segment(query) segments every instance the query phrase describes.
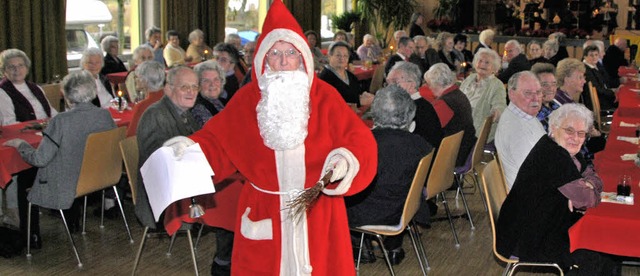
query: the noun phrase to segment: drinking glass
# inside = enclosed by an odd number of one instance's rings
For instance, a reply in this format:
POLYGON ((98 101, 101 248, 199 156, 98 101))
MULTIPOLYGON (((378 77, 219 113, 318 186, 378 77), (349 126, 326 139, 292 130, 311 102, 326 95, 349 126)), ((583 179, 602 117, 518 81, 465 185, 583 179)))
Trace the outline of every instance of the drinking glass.
POLYGON ((617 195, 625 196, 629 196, 631 191, 631 180, 632 182, 631 176, 623 174, 619 177, 617 189, 617 195))

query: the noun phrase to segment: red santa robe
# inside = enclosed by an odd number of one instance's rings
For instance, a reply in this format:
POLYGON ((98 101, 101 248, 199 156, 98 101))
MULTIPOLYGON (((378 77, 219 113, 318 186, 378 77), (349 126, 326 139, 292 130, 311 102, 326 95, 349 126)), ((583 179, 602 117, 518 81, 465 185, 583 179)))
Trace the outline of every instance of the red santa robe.
POLYGON ((254 64, 254 81, 239 90, 222 112, 212 118, 201 130, 189 137, 200 145, 215 173, 214 182, 220 181, 238 170, 249 182, 243 186, 239 201, 231 270, 234 275, 355 275, 350 237, 343 197, 360 192, 371 182, 376 172, 377 162, 377 147, 371 132, 349 107, 334 88, 314 76, 312 56, 299 26, 280 1, 274 1, 265 22, 254 64), (302 54, 304 68, 310 78, 310 117, 308 123, 308 134, 304 142, 293 150, 275 151, 265 146, 258 127, 256 107, 260 99, 259 78, 264 72, 265 54, 276 41, 285 41, 293 44, 302 54), (347 158, 350 171, 341 182, 328 186, 315 203, 298 222, 292 220, 285 208, 296 191, 311 187, 322 177, 327 156, 337 148, 347 158))

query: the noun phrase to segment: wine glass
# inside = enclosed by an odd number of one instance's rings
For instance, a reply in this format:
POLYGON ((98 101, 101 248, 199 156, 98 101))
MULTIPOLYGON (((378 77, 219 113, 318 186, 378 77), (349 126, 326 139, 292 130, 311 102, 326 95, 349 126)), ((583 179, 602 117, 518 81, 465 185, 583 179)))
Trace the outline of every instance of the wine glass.
POLYGON ((617 194, 623 196, 628 196, 630 195, 631 185, 630 187, 631 183, 632 180, 630 175, 629 175, 624 174, 619 177, 618 182, 617 190, 617 194))

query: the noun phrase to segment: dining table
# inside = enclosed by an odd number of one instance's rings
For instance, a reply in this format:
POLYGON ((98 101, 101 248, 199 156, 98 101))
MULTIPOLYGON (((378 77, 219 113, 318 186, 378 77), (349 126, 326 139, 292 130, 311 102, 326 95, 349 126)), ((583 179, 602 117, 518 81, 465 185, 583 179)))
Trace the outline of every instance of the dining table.
POLYGON ((619 137, 636 137, 636 131, 640 125, 640 91, 635 88, 640 82, 630 81, 621 86, 618 92, 619 107, 614 113, 605 147, 603 151, 596 153, 593 163, 596 171, 603 182, 603 191, 616 193, 619 180, 624 175, 631 177, 631 191, 634 195, 633 204, 624 204, 620 202, 602 202, 594 208, 589 208, 583 216, 569 230, 571 252, 581 248, 620 256, 633 257, 640 257, 640 201, 635 198, 640 190, 640 168, 636 166, 633 160, 623 160, 621 156, 628 154, 632 156, 637 154, 639 148, 636 140, 623 138, 619 141, 619 137))
MULTIPOLYGON (((12 175, 31 167, 31 165, 25 162, 15 148, 1 145, 7 141, 16 138, 22 139, 34 147, 37 147, 42 139, 42 129, 34 129, 34 126, 42 125, 40 124, 47 120, 36 120, 7 125, 0 127, 1 131, 0 136, 0 188, 4 189, 12 179, 12 175)), ((112 108, 108 108, 115 122, 118 127, 128 126, 132 118, 133 113, 130 107, 121 112, 112 108)))
POLYGON ((379 64, 374 64, 370 67, 366 67, 363 65, 357 65, 353 64, 355 65, 350 65, 350 71, 356 76, 358 80, 362 81, 364 80, 368 80, 372 79, 375 71, 378 66, 383 66, 379 64))

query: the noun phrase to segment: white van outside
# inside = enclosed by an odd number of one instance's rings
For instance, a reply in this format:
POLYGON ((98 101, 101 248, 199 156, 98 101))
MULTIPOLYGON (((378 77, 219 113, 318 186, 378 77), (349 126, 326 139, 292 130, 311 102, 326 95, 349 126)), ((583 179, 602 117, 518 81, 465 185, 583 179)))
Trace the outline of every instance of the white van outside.
POLYGON ((106 4, 97 0, 67 0, 66 9, 66 23, 67 59, 69 69, 80 67, 80 61, 83 51, 88 48, 95 47, 100 48, 99 44, 95 41, 93 37, 85 30, 85 26, 91 24, 106 24, 111 22, 113 18, 106 4))

